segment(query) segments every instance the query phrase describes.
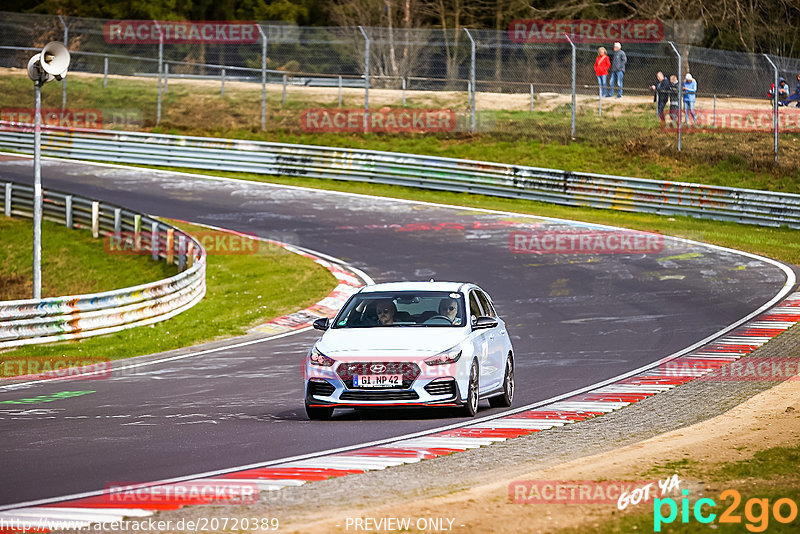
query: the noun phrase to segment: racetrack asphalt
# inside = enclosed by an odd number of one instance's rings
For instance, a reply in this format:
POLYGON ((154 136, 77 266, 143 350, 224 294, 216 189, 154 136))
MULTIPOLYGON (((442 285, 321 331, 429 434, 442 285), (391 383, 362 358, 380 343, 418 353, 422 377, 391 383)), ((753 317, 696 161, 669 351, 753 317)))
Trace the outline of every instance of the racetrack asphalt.
MULTIPOLYGON (((709 336, 759 308, 779 291, 787 278, 780 268, 764 261, 695 243, 666 239, 661 251, 631 254, 524 254, 510 250, 511 232, 567 231, 587 225, 475 210, 230 180, 212 180, 180 174, 45 159, 42 166, 45 187, 95 198, 149 214, 215 225, 295 244, 337 257, 363 270, 377 281, 434 279, 474 281, 487 290, 507 324, 515 347, 517 387, 515 406, 532 403, 604 380, 663 358, 709 336)), ((3 461, 0 505, 103 489, 107 486, 159 480, 320 451, 442 426, 459 421, 444 411, 341 412, 330 422, 308 422, 303 409, 302 359, 319 333, 310 331, 261 343, 139 368, 104 380, 47 382, 0 391, 0 401, 86 389, 93 393, 36 405, 4 405, 0 410, 0 441, 3 461)), ((10 158, 0 161, 0 179, 30 184, 32 160, 10 158)), ((479 416, 498 412, 483 402, 479 416)))

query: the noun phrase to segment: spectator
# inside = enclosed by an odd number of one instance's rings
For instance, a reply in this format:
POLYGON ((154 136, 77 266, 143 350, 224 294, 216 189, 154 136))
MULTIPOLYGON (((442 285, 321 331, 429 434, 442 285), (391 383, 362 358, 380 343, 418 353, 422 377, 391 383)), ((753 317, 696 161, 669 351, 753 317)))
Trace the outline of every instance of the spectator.
POLYGON ((617 98, 621 98, 623 91, 623 81, 627 60, 626 53, 621 48, 621 42, 614 42, 614 54, 611 63, 611 73, 609 82, 610 88, 610 92, 608 96, 613 96, 614 85, 618 85, 618 93, 617 98))
MULTIPOLYGON (((786 81, 783 77, 780 77, 778 83, 778 106, 786 105, 786 102, 790 94, 790 90, 788 85, 786 81)), ((768 97, 771 101, 774 99, 775 89, 775 85, 771 83, 770 89, 768 93, 768 97)))
MULTIPOLYGON (((789 103, 794 101, 797 102, 796 107, 800 107, 800 73, 797 76, 797 84, 794 93, 788 96, 783 105, 788 106, 789 103)), ((788 92, 788 83, 787 85, 787 94, 788 92)))
POLYGON ((670 90, 669 94, 670 104, 670 110, 669 112, 671 120, 676 126, 679 120, 679 100, 678 79, 676 75, 670 75, 670 90))
POLYGON ((664 109, 669 99, 670 93, 670 83, 664 76, 663 72, 659 71, 656 76, 658 81, 655 85, 651 85, 651 88, 654 92, 654 101, 657 102, 657 115, 661 121, 665 121, 664 109))
POLYGON ((695 105, 697 89, 697 82, 693 79, 691 74, 687 72, 683 86, 683 98, 685 117, 685 124, 689 125, 689 119, 690 113, 695 127, 697 124, 695 109, 695 105))
POLYGON ((605 47, 600 47, 598 50, 598 54, 595 60, 594 69, 598 80, 600 97, 607 96, 605 97, 610 97, 611 95, 607 86, 608 72, 611 65, 611 62, 605 47))

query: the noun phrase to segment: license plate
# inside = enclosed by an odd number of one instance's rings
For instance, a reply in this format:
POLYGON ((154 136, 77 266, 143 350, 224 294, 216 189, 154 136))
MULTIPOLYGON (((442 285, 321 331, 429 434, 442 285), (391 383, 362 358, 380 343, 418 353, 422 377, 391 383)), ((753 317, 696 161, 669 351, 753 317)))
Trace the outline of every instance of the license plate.
POLYGON ((353 375, 353 387, 370 388, 401 387, 402 383, 403 375, 396 374, 394 375, 353 375))

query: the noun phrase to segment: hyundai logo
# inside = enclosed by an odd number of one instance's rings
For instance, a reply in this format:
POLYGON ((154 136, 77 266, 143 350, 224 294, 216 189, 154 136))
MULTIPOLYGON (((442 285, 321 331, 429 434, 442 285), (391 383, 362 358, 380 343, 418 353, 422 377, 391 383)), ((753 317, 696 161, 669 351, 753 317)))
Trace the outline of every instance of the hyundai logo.
POLYGON ((370 370, 374 373, 379 374, 386 372, 387 366, 383 364, 374 364, 370 366, 370 370))

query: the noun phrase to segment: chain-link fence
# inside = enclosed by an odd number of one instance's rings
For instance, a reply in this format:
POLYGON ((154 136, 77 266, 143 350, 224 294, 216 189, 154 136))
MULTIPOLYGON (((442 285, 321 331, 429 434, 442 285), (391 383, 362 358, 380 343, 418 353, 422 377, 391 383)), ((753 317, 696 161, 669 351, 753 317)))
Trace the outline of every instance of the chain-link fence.
MULTIPOLYGON (((334 27, 300 27, 284 24, 252 23, 226 34, 225 30, 191 39, 175 39, 176 25, 193 23, 145 21, 117 21, 1 12, 0 17, 0 68, 4 69, 0 99, 4 120, 22 122, 30 115, 30 83, 20 69, 49 40, 65 41, 72 55, 70 73, 60 90, 47 86, 44 96, 45 122, 69 127, 148 128, 194 132, 228 132, 239 129, 297 132, 483 132, 568 141, 575 138, 601 142, 621 137, 630 142, 657 142, 679 150, 698 149, 741 155, 742 139, 764 158, 778 157, 783 136, 800 132, 800 109, 775 105, 767 95, 778 78, 786 78, 793 93, 800 69, 800 60, 706 49, 691 44, 668 41, 622 44, 627 57, 622 86, 615 86, 611 97, 605 97, 594 69, 599 45, 563 40, 522 44, 505 31, 334 27), (653 91, 658 71, 678 81, 669 90, 653 91), (684 83, 688 72, 696 82, 696 90, 684 83), (665 106, 659 116, 657 96, 665 106), (87 121, 92 112, 103 120, 87 121)), ((613 54, 612 42, 603 45, 613 54)))

